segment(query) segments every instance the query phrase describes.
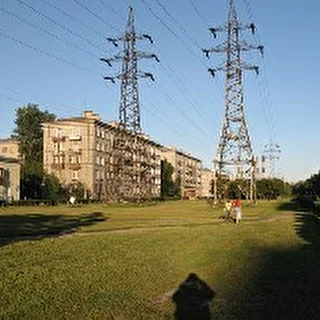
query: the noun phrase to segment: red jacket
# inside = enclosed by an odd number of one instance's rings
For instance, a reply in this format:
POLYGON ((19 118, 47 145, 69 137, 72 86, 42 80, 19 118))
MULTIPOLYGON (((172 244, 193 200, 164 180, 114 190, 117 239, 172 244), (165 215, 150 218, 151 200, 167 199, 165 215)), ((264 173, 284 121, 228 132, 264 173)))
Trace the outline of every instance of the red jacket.
POLYGON ((241 207, 241 203, 240 199, 235 199, 237 200, 234 200, 232 204, 234 208, 235 207, 241 207))

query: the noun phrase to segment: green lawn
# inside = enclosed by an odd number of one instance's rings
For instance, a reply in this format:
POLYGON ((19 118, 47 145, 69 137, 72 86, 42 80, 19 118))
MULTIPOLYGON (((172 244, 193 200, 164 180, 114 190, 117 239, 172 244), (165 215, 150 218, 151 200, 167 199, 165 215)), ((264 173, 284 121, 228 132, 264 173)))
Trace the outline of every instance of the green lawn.
POLYGON ((261 203, 256 207, 243 207, 244 218, 241 224, 224 223, 219 217, 221 210, 213 210, 203 201, 177 201, 143 206, 86 206, 75 208, 60 207, 14 208, 0 209, 0 319, 174 319, 174 314, 180 312, 183 320, 194 311, 199 316, 194 319, 292 319, 318 319, 320 312, 318 298, 320 294, 320 231, 318 221, 309 213, 294 212, 294 207, 283 203, 261 203), (196 279, 179 288, 191 272, 196 274, 196 279), (203 302, 211 300, 210 309, 203 302))

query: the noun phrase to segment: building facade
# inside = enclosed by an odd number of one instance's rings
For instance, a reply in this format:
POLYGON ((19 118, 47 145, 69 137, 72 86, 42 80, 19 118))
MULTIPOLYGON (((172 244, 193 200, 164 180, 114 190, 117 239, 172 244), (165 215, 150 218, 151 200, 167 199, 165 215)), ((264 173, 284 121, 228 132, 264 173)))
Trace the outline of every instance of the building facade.
POLYGON ((0 139, 0 156, 1 156, 14 159, 20 159, 19 144, 18 140, 10 138, 6 139, 0 139))
POLYGON ((84 111, 84 116, 57 120, 53 122, 43 124, 44 144, 44 168, 48 173, 56 175, 63 185, 72 185, 81 182, 86 190, 84 196, 94 198, 117 201, 121 200, 150 199, 160 196, 161 186, 161 158, 160 145, 152 141, 147 137, 141 134, 135 134, 127 130, 121 125, 115 122, 109 123, 102 122, 99 116, 91 111, 84 111))
POLYGON ((21 165, 20 163, 19 142, 14 139, 9 138, 7 139, 1 139, 0 142, 0 200, 3 201, 9 202, 13 200, 20 200, 20 169, 21 165))
POLYGON ((180 179, 181 187, 181 197, 191 199, 199 198, 201 195, 201 160, 194 157, 187 153, 178 150, 174 147, 163 147, 161 151, 162 155, 162 160, 166 160, 168 162, 172 165, 174 169, 173 178, 175 181, 178 177, 180 179))
POLYGON ((209 169, 204 168, 202 169, 201 170, 201 197, 204 198, 209 198, 213 197, 213 171, 209 169))

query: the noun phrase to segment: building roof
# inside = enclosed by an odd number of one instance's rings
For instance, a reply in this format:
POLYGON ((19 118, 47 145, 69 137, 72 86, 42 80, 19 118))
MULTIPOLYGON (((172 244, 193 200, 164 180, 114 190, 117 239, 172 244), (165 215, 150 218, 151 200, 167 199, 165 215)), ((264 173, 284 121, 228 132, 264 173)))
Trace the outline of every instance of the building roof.
POLYGON ((19 159, 11 158, 0 155, 0 162, 5 163, 11 163, 9 164, 14 163, 19 164, 22 162, 19 159))
POLYGON ((175 147, 170 146, 168 147, 163 147, 163 149, 168 151, 172 151, 184 157, 186 157, 192 160, 199 162, 201 162, 201 160, 200 159, 195 157, 188 153, 181 150, 179 150, 175 147))
POLYGON ((0 143, 2 143, 13 142, 18 144, 19 142, 17 139, 9 137, 9 138, 0 139, 0 143))
POLYGON ((135 133, 125 128, 123 125, 116 121, 112 121, 107 123, 102 121, 98 114, 96 114, 91 111, 84 111, 84 115, 79 117, 62 118, 58 119, 55 120, 51 122, 47 122, 43 123, 43 126, 46 126, 54 124, 59 125, 59 124, 63 124, 68 122, 85 123, 91 123, 107 129, 111 131, 122 130, 127 134, 132 136, 137 135, 139 139, 141 139, 145 141, 150 145, 162 148, 163 146, 157 142, 150 140, 149 136, 145 134, 141 133, 135 133))

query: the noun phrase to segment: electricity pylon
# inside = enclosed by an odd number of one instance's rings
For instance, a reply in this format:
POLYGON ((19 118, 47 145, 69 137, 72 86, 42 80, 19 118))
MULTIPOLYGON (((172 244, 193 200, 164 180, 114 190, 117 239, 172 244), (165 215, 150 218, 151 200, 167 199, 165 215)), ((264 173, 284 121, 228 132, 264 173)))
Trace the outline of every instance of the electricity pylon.
POLYGON ((153 81, 155 80, 152 73, 146 72, 142 72, 138 70, 138 60, 142 58, 154 59, 158 62, 160 61, 155 54, 151 53, 142 52, 136 49, 136 44, 137 40, 147 40, 151 43, 153 43, 151 36, 147 34, 138 34, 135 29, 134 20, 133 8, 129 6, 129 12, 127 25, 124 34, 116 38, 107 38, 107 40, 117 47, 119 46, 119 42, 123 42, 123 50, 114 56, 109 58, 101 58, 100 60, 107 63, 111 67, 113 61, 122 61, 122 71, 120 74, 113 76, 108 76, 104 77, 105 80, 109 80, 114 84, 116 79, 121 80, 121 96, 119 114, 120 123, 124 125, 126 129, 128 129, 134 132, 141 132, 141 123, 139 97, 138 84, 138 78, 149 78, 153 81))
POLYGON ((239 185, 240 192, 245 194, 248 199, 254 202, 256 197, 255 169, 256 163, 252 148, 250 136, 248 130, 244 109, 243 86, 243 70, 252 70, 259 74, 259 70, 258 66, 247 64, 242 60, 242 51, 259 50, 262 55, 265 48, 261 45, 256 46, 241 40, 241 32, 245 30, 250 30, 254 35, 255 29, 254 23, 246 24, 238 22, 235 0, 228 0, 229 4, 229 9, 228 20, 226 24, 218 27, 208 29, 215 39, 219 32, 227 32, 227 38, 224 42, 215 47, 201 50, 208 59, 212 53, 226 53, 227 58, 223 65, 208 69, 209 73, 213 76, 219 71, 224 71, 226 75, 225 96, 225 115, 220 137, 214 162, 214 195, 216 202, 225 198, 225 194, 229 182, 233 180, 245 182, 239 185))
POLYGON ((263 153, 262 160, 264 166, 266 161, 268 164, 268 170, 267 175, 269 179, 271 179, 275 178, 275 161, 280 159, 279 155, 281 152, 280 147, 278 144, 271 142, 265 145, 265 149, 263 153))

